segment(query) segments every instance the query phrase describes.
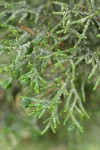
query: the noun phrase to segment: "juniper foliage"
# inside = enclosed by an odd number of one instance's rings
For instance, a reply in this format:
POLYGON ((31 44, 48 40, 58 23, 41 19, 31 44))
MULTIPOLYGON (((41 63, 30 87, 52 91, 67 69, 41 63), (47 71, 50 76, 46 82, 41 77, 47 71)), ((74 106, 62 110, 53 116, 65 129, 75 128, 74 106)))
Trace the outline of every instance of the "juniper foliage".
POLYGON ((13 80, 17 79, 20 84, 24 87, 26 87, 32 90, 32 96, 23 96, 22 103, 30 110, 30 114, 40 118, 43 117, 46 124, 46 126, 42 133, 43 135, 50 127, 54 133, 57 126, 61 122, 59 118, 63 118, 63 124, 66 125, 67 121, 71 120, 72 124, 76 126, 83 132, 83 127, 79 124, 84 116, 88 118, 89 117, 83 105, 83 103, 87 100, 86 91, 86 85, 90 83, 94 84, 93 90, 97 90, 96 89, 100 82, 100 75, 99 77, 100 69, 100 7, 98 7, 100 3, 99 0, 71 0, 67 1, 37 0, 25 0, 20 1, 14 0, 2 0, 0 3, 0 32, 1 30, 0 39, 0 57, 4 58, 0 65, 0 73, 6 72, 9 78, 5 78, 5 80, 1 83, 4 88, 10 88, 12 84, 13 80))

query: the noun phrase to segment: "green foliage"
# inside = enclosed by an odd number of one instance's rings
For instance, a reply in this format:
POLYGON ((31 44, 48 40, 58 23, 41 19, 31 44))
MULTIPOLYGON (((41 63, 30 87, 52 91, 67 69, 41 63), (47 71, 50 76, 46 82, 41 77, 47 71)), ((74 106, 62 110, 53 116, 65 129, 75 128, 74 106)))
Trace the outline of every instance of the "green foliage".
MULTIPOLYGON (((12 77, 13 79, 17 79, 22 86, 32 89, 33 93, 33 97, 24 97, 23 104, 31 111, 30 114, 40 118, 43 117, 47 125, 46 126, 42 133, 43 135, 50 127, 55 134, 55 130, 60 123, 63 117, 63 124, 66 125, 67 121, 72 121, 72 127, 67 130, 74 130, 75 126, 80 129, 81 132, 83 132, 83 128, 80 124, 84 116, 88 118, 89 117, 82 103, 88 98, 85 94, 86 86, 90 83, 94 84, 94 89, 95 91, 100 82, 100 76, 99 78, 100 68, 100 38, 100 7, 98 7, 100 3, 98 0, 94 1, 95 0, 81 0, 77 1, 71 0, 67 2, 61 1, 44 0, 40 1, 40 0, 35 1, 31 0, 21 1, 3 1, 0 5, 0 28, 1 32, 0 37, 0 57, 4 57, 4 61, 0 65, 0 73, 7 72, 9 77, 12 77), (6 56, 6 61, 4 56, 6 56)), ((12 78, 6 85, 7 88, 11 81, 12 83, 12 78)))

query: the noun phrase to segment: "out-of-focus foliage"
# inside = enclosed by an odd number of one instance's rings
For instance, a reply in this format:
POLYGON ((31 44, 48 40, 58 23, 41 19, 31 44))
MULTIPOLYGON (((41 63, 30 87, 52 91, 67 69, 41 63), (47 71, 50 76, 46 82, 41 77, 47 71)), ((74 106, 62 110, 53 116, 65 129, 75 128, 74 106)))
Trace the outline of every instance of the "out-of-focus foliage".
POLYGON ((42 133, 43 135, 50 127, 54 133, 57 126, 62 121, 64 126, 68 120, 71 123, 67 130, 73 130, 79 128, 82 133, 84 128, 79 124, 84 120, 81 118, 85 117, 89 118, 87 113, 83 104, 86 100, 91 99, 91 95, 93 94, 93 90, 91 88, 97 91, 99 86, 100 76, 99 78, 100 68, 100 8, 100 4, 99 0, 79 0, 75 1, 73 0, 67 1, 37 0, 30 0, 23 1, 12 0, 6 1, 1 0, 0 5, 0 58, 2 58, 0 65, 0 73, 7 73, 7 77, 5 77, 4 81, 0 82, 1 86, 6 89, 11 88, 12 84, 15 79, 19 82, 20 85, 29 90, 30 89, 31 93, 30 95, 27 91, 22 98, 22 103, 27 109, 29 114, 43 119, 46 126, 42 133))

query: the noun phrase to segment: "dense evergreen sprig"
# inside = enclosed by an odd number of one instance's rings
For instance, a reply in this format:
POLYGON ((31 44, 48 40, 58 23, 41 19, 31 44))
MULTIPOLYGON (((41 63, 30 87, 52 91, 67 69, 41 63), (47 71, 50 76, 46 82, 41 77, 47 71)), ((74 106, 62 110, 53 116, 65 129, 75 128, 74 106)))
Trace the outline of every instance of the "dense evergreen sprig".
POLYGON ((89 0, 82 0, 77 1, 71 0, 67 2, 61 1, 43 0, 32 1, 34 0, 26 1, 12 1, 14 0, 8 2, 3 0, 0 4, 0 28, 1 32, 0 37, 0 57, 4 57, 3 61, 0 65, 0 73, 7 72, 9 77, 10 78, 6 79, 1 83, 4 88, 9 88, 14 79, 18 80, 22 86, 27 87, 33 90, 33 97, 23 97, 22 103, 32 112, 29 113, 40 118, 44 116, 45 121, 44 121, 47 125, 42 134, 46 132, 50 127, 54 133, 58 123, 59 125, 61 116, 64 116, 63 124, 66 125, 67 120, 71 120, 73 125, 77 126, 82 133, 84 131, 79 122, 80 118, 86 116, 88 119, 89 117, 83 106, 83 102, 86 101, 85 88, 89 80, 94 84, 94 91, 100 83, 100 76, 99 78, 100 68, 100 25, 100 6, 98 9, 99 1, 89 0))

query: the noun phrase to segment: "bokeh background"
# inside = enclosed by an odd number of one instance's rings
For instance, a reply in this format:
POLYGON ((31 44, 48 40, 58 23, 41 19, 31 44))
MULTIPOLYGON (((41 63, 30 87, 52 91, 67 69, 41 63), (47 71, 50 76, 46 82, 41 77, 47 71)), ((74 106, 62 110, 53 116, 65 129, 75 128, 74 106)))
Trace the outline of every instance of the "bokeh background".
MULTIPOLYGON (((46 134, 41 136, 41 132, 43 128, 42 120, 32 117, 34 116, 29 116, 27 112, 27 108, 26 110, 21 103, 21 95, 25 94, 27 92, 26 91, 30 93, 27 88, 23 89, 22 89, 17 81, 14 81, 14 82, 11 88, 7 90, 4 90, 1 86, 0 89, 0 150, 45 150, 43 149, 52 150, 84 150, 82 149, 89 150, 99 150, 100 148, 100 112, 99 105, 100 107, 99 96, 99 89, 97 99, 95 99, 95 94, 91 95, 92 100, 90 102, 89 99, 87 104, 86 102, 86 109, 89 115, 90 115, 90 119, 89 120, 85 119, 83 123, 84 131, 83 133, 80 133, 80 131, 74 127, 69 124, 65 126, 59 126, 56 133, 54 135, 50 129, 46 134)), ((1 80, 7 75, 2 75, 1 77, 0 75, 0 80, 1 80)))

